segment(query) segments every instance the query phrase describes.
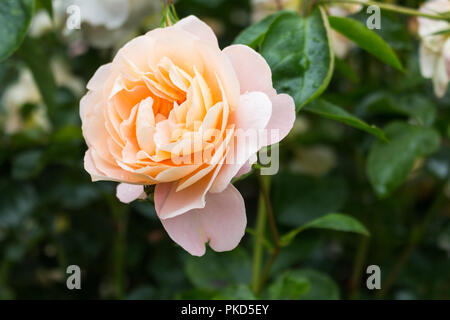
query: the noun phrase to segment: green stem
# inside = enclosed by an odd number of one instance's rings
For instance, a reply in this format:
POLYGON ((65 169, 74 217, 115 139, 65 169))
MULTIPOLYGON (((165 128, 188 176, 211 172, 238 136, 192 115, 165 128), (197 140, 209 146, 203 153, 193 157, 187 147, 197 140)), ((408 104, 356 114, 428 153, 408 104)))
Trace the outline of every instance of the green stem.
POLYGON ((436 14, 431 14, 425 13, 415 9, 409 8, 404 7, 392 4, 382 3, 375 1, 351 0, 319 0, 316 4, 359 4, 365 6, 370 6, 374 5, 384 10, 398 13, 407 15, 425 17, 430 19, 450 21, 450 18, 442 15, 436 14))
POLYGON ((115 289, 115 294, 117 299, 123 299, 125 294, 125 262, 126 240, 127 229, 128 219, 128 211, 126 207, 117 204, 115 200, 111 198, 110 203, 110 207, 112 212, 116 234, 114 241, 113 252, 113 278, 115 289))
POLYGON ((354 260, 352 276, 350 281, 349 300, 353 300, 357 298, 362 277, 363 268, 366 260, 368 246, 369 244, 369 237, 364 236, 361 240, 358 247, 354 260))
POLYGON ((265 237, 266 219, 266 210, 265 206, 264 197, 261 191, 260 191, 258 203, 258 207, 256 223, 255 231, 256 235, 254 239, 253 257, 252 280, 252 286, 253 290, 257 295, 259 288, 259 284, 261 268, 263 257, 263 247, 264 243, 262 239, 266 238, 265 237))
POLYGON ((272 266, 279 254, 281 249, 281 244, 279 234, 277 229, 274 215, 270 199, 270 194, 269 192, 270 188, 271 176, 258 174, 258 176, 260 187, 260 196, 262 196, 263 202, 265 209, 264 211, 268 218, 271 233, 274 244, 274 248, 271 253, 265 267, 264 268, 258 283, 255 288, 255 291, 258 296, 260 294, 269 275, 272 266))

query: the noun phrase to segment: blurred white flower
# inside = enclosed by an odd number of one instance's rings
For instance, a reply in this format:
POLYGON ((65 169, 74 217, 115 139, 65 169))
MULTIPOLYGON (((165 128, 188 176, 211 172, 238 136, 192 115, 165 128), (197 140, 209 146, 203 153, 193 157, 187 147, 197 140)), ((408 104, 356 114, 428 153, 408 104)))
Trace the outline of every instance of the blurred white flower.
MULTIPOLYGON (((253 13, 252 14, 252 20, 256 22, 264 18, 264 17, 277 11, 276 1, 272 0, 252 0, 253 13)), ((333 30, 331 30, 333 46, 336 56, 342 59, 345 58, 349 51, 355 45, 351 41, 339 33, 333 30)), ((363 6, 358 4, 341 4, 337 5, 331 5, 326 7, 330 15, 344 17, 354 14, 362 10, 363 6)), ((281 0, 281 2, 283 9, 298 11, 300 6, 301 0, 281 0)))
MULTIPOLYGON (((450 77, 450 34, 435 34, 450 29, 450 23, 442 20, 434 20, 420 17, 418 18, 419 26, 418 32, 421 39, 420 50, 419 52, 421 72, 424 77, 432 79, 436 96, 441 97, 445 95, 450 77)), ((423 12, 433 14, 446 12, 450 12, 450 1, 446 0, 432 0, 427 2, 419 9, 423 12)))
MULTIPOLYGON (((29 69, 20 69, 18 79, 8 87, 6 89, 3 95, 1 103, 2 107, 2 117, 3 129, 6 134, 13 134, 27 128, 38 128, 48 132, 51 128, 51 126, 47 116, 47 112, 40 93, 35 81, 29 69), (22 115, 22 108, 28 104, 36 106, 28 117, 25 120, 22 115)), ((60 58, 56 57, 51 60, 50 64, 57 86, 63 86, 69 89, 77 96, 81 96, 84 92, 85 83, 79 78, 70 73, 70 67, 60 58)))
POLYGON ((160 1, 154 0, 53 0, 54 19, 53 24, 46 10, 40 10, 33 18, 30 28, 30 35, 34 37, 38 37, 54 27, 61 32, 66 39, 79 48, 80 41, 86 41, 94 47, 98 48, 119 47, 124 43, 135 36, 139 26, 143 23, 145 28, 149 29, 157 25, 160 19, 160 1), (80 17, 81 30, 76 29, 72 30, 67 28, 66 23, 69 14, 66 10, 71 6, 78 6, 80 17))
POLYGON ((77 97, 81 97, 85 92, 85 85, 84 81, 80 78, 72 74, 69 65, 65 63, 63 59, 59 57, 54 57, 51 62, 51 66, 57 85, 66 87, 72 91, 77 97))
POLYGON ((117 29, 123 26, 130 14, 132 2, 133 4, 137 1, 119 0, 67 0, 63 1, 70 5, 74 5, 79 7, 81 15, 81 21, 86 23, 94 27, 104 27, 107 29, 117 29))
POLYGON ((46 11, 42 9, 37 12, 36 13, 33 17, 30 24, 29 30, 29 34, 30 36, 35 38, 39 37, 52 29, 53 27, 51 19, 49 15, 46 11))
POLYGON ((18 80, 7 88, 2 99, 2 103, 4 116, 2 116, 4 124, 4 132, 7 134, 13 134, 27 127, 37 127, 45 130, 45 131, 49 130, 50 125, 46 115, 45 109, 42 104, 41 96, 32 76, 31 72, 27 69, 22 69, 18 77, 18 80), (27 104, 32 104, 38 106, 32 112, 27 119, 23 119, 22 114, 22 107, 27 104))

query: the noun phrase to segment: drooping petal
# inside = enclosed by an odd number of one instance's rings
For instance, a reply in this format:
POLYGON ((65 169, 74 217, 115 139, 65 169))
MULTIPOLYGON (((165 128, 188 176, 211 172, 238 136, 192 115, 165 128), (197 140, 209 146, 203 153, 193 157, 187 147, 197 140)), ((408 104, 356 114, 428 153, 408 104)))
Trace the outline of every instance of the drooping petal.
POLYGON ((140 199, 145 199, 146 195, 144 191, 144 186, 142 185, 136 185, 124 183, 120 183, 117 187, 116 191, 116 195, 119 200, 124 203, 129 203, 135 200, 140 199))
POLYGON ((162 219, 161 222, 171 238, 192 255, 201 256, 205 253, 205 243, 209 241, 210 247, 219 252, 232 250, 236 247, 245 233, 246 222, 245 205, 242 196, 234 186, 230 184, 222 193, 208 193, 206 197, 206 206, 202 209, 195 209, 173 218, 167 219, 162 219))

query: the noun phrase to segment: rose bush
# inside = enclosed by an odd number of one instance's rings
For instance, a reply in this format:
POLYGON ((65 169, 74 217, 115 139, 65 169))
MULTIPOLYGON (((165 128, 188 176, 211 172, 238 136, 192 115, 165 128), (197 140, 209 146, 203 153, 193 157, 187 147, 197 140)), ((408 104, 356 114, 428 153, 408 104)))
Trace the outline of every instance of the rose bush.
POLYGON ((240 194, 231 183, 231 179, 249 171, 257 151, 266 145, 279 142, 292 128, 295 117, 293 98, 285 94, 279 94, 273 89, 270 69, 263 57, 247 46, 233 45, 221 50, 213 31, 195 16, 190 16, 169 27, 156 29, 132 40, 119 50, 112 62, 99 68, 87 85, 88 92, 79 104, 83 134, 88 147, 85 157, 85 167, 94 181, 109 180, 132 185, 118 185, 117 196, 122 202, 129 202, 143 196, 144 185, 156 185, 154 197, 157 214, 171 238, 191 254, 200 256, 204 254, 206 241, 216 252, 234 249, 244 234, 246 225, 245 205, 240 194), (238 131, 275 130, 277 134, 249 142, 239 139, 238 131), (191 161, 200 153, 200 161, 191 161))

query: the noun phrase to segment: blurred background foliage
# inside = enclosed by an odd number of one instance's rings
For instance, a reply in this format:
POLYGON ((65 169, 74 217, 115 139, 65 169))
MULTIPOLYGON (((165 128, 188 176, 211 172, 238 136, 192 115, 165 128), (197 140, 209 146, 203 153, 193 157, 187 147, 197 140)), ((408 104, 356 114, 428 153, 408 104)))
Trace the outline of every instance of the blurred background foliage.
MULTIPOLYGON (((54 4, 54 28, 43 28, 48 1, 37 1, 33 21, 23 44, 15 54, 0 63, 0 298, 5 299, 230 299, 255 299, 251 289, 253 235, 247 234, 237 249, 227 253, 208 252, 203 258, 191 257, 167 237, 150 203, 138 201, 128 206, 120 203, 115 196, 115 183, 102 182, 92 183, 83 168, 83 158, 86 147, 80 130, 79 99, 84 93, 85 84, 99 66, 110 61, 114 53, 126 40, 159 24, 160 14, 156 0, 121 30, 127 30, 106 44, 92 40, 102 32, 85 26, 71 34, 66 34, 58 21, 58 7, 54 4), (82 290, 66 289, 66 266, 78 264, 82 271, 82 290)), ((330 213, 341 212, 355 217, 367 227, 371 236, 316 229, 305 230, 282 250, 271 271, 268 283, 260 297, 279 299, 450 299, 450 93, 438 100, 434 95, 431 82, 420 75, 415 19, 383 12, 380 34, 396 51, 407 70, 402 74, 354 46, 345 60, 338 60, 330 85, 323 97, 371 124, 384 129, 391 143, 387 144, 364 132, 301 110, 293 130, 280 146, 281 170, 273 179, 271 194, 277 221, 282 233, 330 213), (366 267, 372 263, 381 267, 383 290, 367 290, 366 285, 366 267), (392 181, 385 181, 394 166, 404 167, 392 181)), ((220 39, 221 48, 232 43, 237 34, 252 22, 252 4, 246 0, 180 0, 175 4, 180 17, 194 13, 212 26, 220 39)), ((254 227, 258 198, 258 182, 254 174, 235 183, 245 199, 250 229, 254 227)), ((422 1, 404 0, 396 3, 417 8, 422 1)), ((366 19, 363 12, 354 15, 354 19, 366 19)))

